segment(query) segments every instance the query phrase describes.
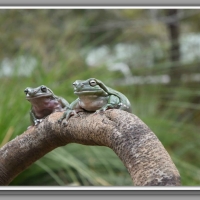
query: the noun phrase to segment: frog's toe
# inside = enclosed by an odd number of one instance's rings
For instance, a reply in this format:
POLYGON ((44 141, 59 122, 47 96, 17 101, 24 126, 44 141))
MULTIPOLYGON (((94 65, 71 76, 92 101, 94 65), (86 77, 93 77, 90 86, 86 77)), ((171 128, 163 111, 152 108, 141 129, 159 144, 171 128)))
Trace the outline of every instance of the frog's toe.
POLYGON ((34 124, 36 126, 40 123, 37 121, 35 121, 34 124))
POLYGON ((39 119, 35 120, 35 125, 37 125, 43 121, 43 119, 39 119))
POLYGON ((100 113, 100 110, 96 110, 93 114, 95 115, 100 113))
POLYGON ((63 116, 56 121, 59 123, 60 123, 64 120, 62 119, 65 119, 66 115, 64 113, 63 116))
POLYGON ((79 116, 77 112, 74 110, 73 110, 69 113, 68 114, 66 117, 67 120, 72 116, 76 117, 79 116))
POLYGON ((104 109, 98 109, 100 110, 95 110, 97 111, 93 114, 102 114, 104 111, 104 109))
POLYGON ((77 112, 74 112, 73 115, 75 118, 80 117, 82 116, 77 112))
POLYGON ((63 124, 65 126, 67 126, 68 123, 67 120, 63 121, 62 125, 63 124))

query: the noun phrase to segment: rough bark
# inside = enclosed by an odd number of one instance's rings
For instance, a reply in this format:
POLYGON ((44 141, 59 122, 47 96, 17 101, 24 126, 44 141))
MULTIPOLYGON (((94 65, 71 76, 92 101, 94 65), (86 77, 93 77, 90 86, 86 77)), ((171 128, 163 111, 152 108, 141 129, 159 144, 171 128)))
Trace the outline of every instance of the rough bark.
POLYGON ((180 185, 180 175, 169 155, 161 143, 152 131, 136 116, 127 112, 114 109, 116 110, 108 110, 101 114, 94 114, 82 113, 77 117, 71 117, 66 127, 65 126, 56 122, 62 116, 62 112, 53 113, 37 126, 29 129, 22 134, 6 144, 0 150, 0 185, 8 185, 18 174, 24 170, 34 162, 52 150, 60 146, 66 145, 70 143, 77 143, 87 145, 95 145, 106 146, 112 149, 120 158, 128 170, 135 186, 176 186, 180 185))

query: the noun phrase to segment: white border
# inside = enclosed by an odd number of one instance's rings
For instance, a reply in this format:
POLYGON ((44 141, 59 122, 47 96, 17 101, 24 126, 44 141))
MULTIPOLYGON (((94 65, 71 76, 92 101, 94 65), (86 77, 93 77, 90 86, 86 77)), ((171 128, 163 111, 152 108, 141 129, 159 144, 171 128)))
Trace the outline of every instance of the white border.
MULTIPOLYGON (((92 191, 96 190, 101 191, 114 191, 118 190, 129 191, 142 191, 146 190, 150 191, 152 190, 163 191, 177 191, 179 190, 184 191, 182 190, 193 191, 200 190, 200 186, 173 186, 169 187, 165 186, 150 186, 152 187, 145 186, 141 187, 137 186, 106 186, 97 187, 99 186, 4 186, 0 187, 0 191, 18 190, 19 191, 43 191, 47 190, 60 191, 60 190, 65 191, 74 191, 78 190, 85 191, 92 191)), ((0 6, 0 9, 156 9, 169 9, 173 7, 173 8, 178 9, 200 9, 200 6, 0 6)))
POLYGON ((169 9, 173 8, 178 9, 200 9, 200 6, 0 6, 0 9, 169 9))
POLYGON ((181 191, 185 190, 192 191, 196 191, 200 189, 200 187, 189 187, 173 186, 169 187, 163 186, 149 186, 151 187, 145 186, 141 187, 135 186, 128 186, 122 187, 114 186, 116 187, 104 186, 99 187, 97 186, 51 186, 53 187, 49 186, 2 186, 4 187, 0 187, 0 191, 2 190, 6 191, 11 190, 28 191, 32 190, 33 191, 47 191, 45 190, 58 191, 60 190, 65 191, 74 191, 78 190, 85 191, 97 191, 95 190, 102 191, 121 191, 119 190, 127 191, 144 191, 142 190, 149 191, 153 190, 158 191, 181 191))

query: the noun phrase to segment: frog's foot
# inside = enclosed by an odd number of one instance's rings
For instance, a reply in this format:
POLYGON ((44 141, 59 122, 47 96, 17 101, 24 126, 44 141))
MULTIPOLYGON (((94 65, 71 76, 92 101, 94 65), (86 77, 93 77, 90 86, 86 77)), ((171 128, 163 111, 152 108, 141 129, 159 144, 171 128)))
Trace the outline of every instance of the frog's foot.
POLYGON ((102 113, 108 109, 107 105, 106 107, 103 107, 97 110, 96 110, 94 114, 104 114, 102 113))
POLYGON ((65 111, 61 118, 56 122, 60 123, 66 118, 70 118, 67 116, 70 116, 71 110, 70 111, 68 110, 66 111, 65 111))
POLYGON ((36 126, 44 120, 42 119, 36 119, 34 122, 35 127, 36 126))
POLYGON ((78 113, 74 110, 73 110, 64 118, 63 125, 66 126, 70 117, 73 116, 77 117, 78 115, 78 113))
POLYGON ((63 120, 63 125, 66 126, 67 124, 67 120, 65 120, 64 122, 63 120))
POLYGON ((101 108, 97 110, 96 110, 94 114, 103 114, 106 110, 115 108, 116 106, 113 104, 108 104, 106 105, 101 108))
POLYGON ((95 115, 99 114, 104 111, 101 110, 97 110, 92 114, 95 115))
POLYGON ((70 110, 66 111, 63 115, 58 121, 58 123, 61 123, 63 120, 63 125, 66 126, 67 124, 67 122, 70 117, 75 115, 76 117, 77 114, 75 110, 71 110, 69 111, 70 110))
POLYGON ((76 109, 74 111, 74 115, 73 113, 74 117, 80 117, 82 116, 78 113, 83 112, 85 111, 81 108, 76 109))
POLYGON ((57 122, 60 123, 61 123, 64 118, 65 120, 66 114, 65 112, 60 119, 59 118, 57 122))

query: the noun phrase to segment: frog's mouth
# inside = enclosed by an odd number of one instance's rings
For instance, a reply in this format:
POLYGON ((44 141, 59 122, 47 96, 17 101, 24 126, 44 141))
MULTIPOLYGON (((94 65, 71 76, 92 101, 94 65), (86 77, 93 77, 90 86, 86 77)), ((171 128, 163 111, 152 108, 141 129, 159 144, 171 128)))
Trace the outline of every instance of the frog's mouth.
POLYGON ((86 94, 90 95, 94 94, 99 95, 107 95, 105 96, 109 95, 104 91, 101 89, 96 89, 94 90, 85 90, 77 91, 79 90, 74 90, 74 94, 79 95, 88 95, 86 94))
POLYGON ((32 96, 28 94, 26 95, 26 99, 29 100, 30 99, 34 99, 44 97, 49 97, 53 95, 49 94, 38 93, 36 96, 34 93, 34 96, 32 96))

